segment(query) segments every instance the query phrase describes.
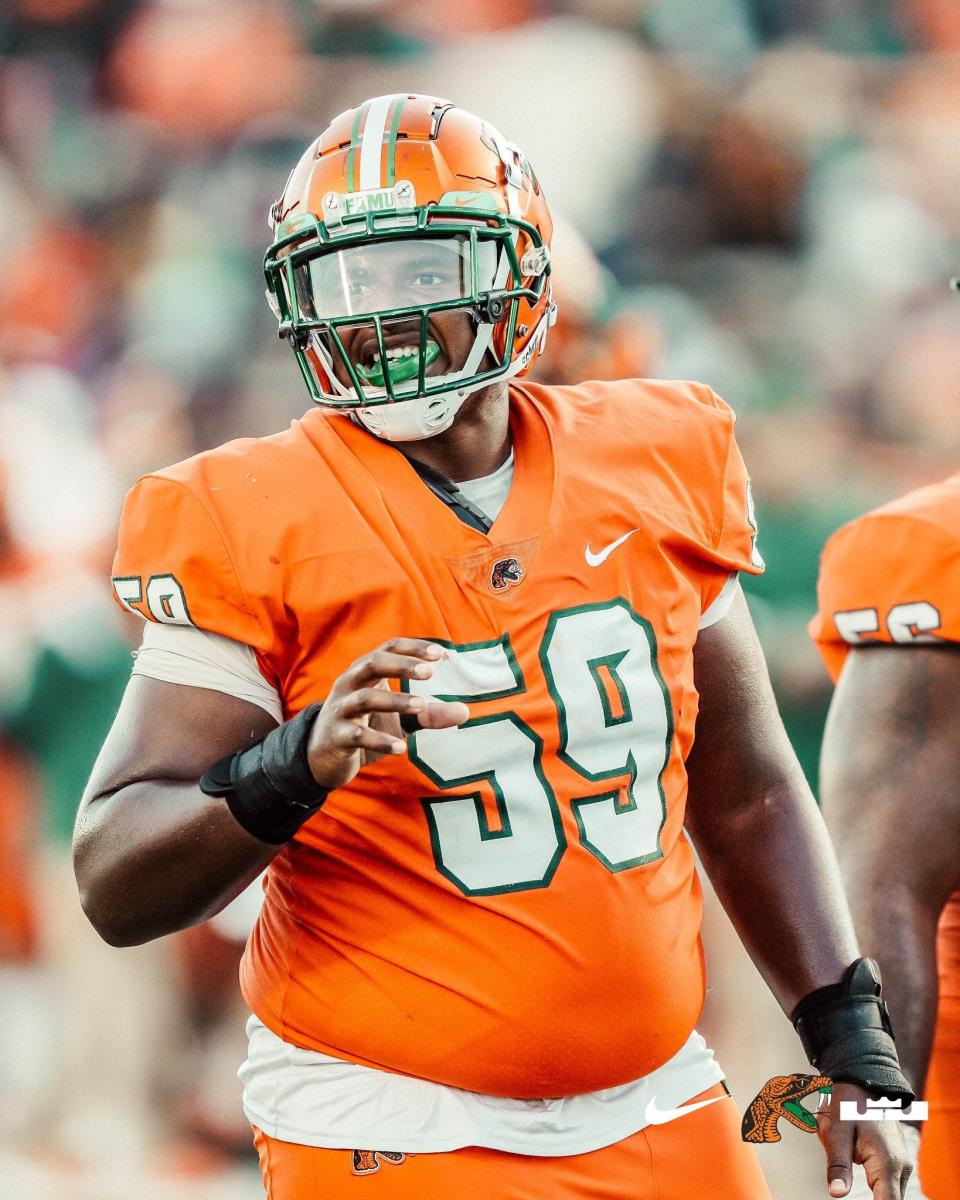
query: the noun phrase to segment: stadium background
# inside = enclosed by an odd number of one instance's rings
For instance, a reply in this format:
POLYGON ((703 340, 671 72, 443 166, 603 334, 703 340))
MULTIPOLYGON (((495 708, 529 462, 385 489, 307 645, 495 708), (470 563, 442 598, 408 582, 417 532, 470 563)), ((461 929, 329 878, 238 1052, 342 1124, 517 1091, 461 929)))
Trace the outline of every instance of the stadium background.
MULTIPOLYGON (((303 147, 329 118, 366 96, 406 89, 442 95, 489 118, 529 153, 559 221, 555 280, 561 315, 538 376, 547 382, 632 374, 705 379, 738 410, 740 440, 753 476, 768 575, 748 587, 789 729, 811 779, 829 692, 804 629, 813 611, 818 552, 828 532, 866 507, 955 470, 960 452, 960 304, 946 284, 960 263, 960 9, 955 0, 219 0, 7 0, 0 12, 0 1113, 0 1196, 5 1200, 246 1200, 260 1195, 238 1103, 243 1018, 234 977, 245 915, 134 951, 102 947, 78 911, 67 846, 81 785, 121 693, 139 628, 110 603, 106 582, 121 495, 140 473, 233 437, 282 429, 308 399, 261 294, 267 210, 303 147)), ((713 978, 704 1029, 721 1054, 743 1109, 769 1075, 804 1069, 797 1042, 714 907, 705 931, 713 978)), ((822 1156, 815 1141, 788 1127, 783 1144, 760 1151, 778 1200, 822 1194, 822 1156)))

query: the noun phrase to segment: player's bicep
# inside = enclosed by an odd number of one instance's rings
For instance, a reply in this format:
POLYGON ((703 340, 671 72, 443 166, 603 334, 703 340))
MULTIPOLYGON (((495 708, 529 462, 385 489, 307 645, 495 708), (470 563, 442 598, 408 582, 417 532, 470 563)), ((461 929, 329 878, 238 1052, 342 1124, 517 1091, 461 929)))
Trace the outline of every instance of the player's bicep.
POLYGON ((694 651, 695 681, 700 701, 693 748, 686 763, 689 780, 688 824, 695 824, 699 818, 733 817, 738 810, 752 806, 771 786, 778 786, 785 777, 799 781, 800 772, 779 716, 764 657, 745 598, 739 588, 725 617, 700 633, 694 651))
POLYGON ((221 691, 163 681, 144 675, 134 675, 128 683, 116 718, 95 765, 84 798, 85 805, 128 784, 145 780, 194 781, 215 761, 264 737, 278 722, 260 706, 221 691))
POLYGON ((931 904, 941 903, 960 883, 960 861, 955 850, 960 841, 960 647, 952 645, 856 647, 848 656, 833 699, 825 733, 821 761, 821 789, 824 812, 849 890, 886 886, 883 877, 899 886, 924 889, 931 904))

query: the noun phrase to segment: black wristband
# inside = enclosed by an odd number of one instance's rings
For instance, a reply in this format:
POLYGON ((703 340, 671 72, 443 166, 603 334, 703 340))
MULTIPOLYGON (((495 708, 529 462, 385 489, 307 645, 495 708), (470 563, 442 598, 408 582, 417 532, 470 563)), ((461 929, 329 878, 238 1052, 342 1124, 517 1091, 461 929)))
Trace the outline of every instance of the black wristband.
POLYGON ((872 958, 859 958, 848 967, 840 983, 816 989, 801 1000, 790 1015, 809 1060, 822 1073, 836 1082, 852 1082, 879 1096, 911 1103, 915 1096, 899 1065, 887 1008, 882 998, 879 968, 872 958))
POLYGON ((308 706, 295 717, 280 725, 260 741, 213 764, 201 778, 199 785, 204 794, 224 799, 237 822, 251 835, 269 844, 278 845, 289 841, 304 822, 320 808, 328 793, 318 785, 309 768, 307 746, 312 725, 322 706, 316 702, 308 706))

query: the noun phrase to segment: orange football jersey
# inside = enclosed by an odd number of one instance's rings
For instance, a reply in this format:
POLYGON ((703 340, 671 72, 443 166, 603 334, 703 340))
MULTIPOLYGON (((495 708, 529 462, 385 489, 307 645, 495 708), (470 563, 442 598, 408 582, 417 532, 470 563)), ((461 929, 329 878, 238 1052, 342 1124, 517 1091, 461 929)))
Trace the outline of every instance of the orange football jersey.
MULTIPOLYGON (((915 491, 844 526, 830 538, 824 550, 818 588, 819 610, 811 625, 811 632, 834 682, 838 678, 851 647, 875 642, 908 646, 941 641, 960 643, 960 477, 959 473, 939 483, 915 491)), ((955 1082, 960 1074, 960 893, 954 893, 942 912, 938 928, 937 951, 939 986, 937 1022, 925 1098, 930 1104, 930 1121, 923 1127, 920 1160, 921 1185, 930 1200, 954 1200, 960 1192, 960 1147, 956 1134, 960 1111, 955 1082)))
POLYGON ((264 909, 246 950, 241 983, 250 1007, 281 1039, 337 1057, 488 1094, 541 1098, 595 1090, 635 1079, 665 1062, 686 1040, 701 1009, 705 986, 699 931, 701 902, 692 851, 682 832, 688 756, 697 710, 692 657, 700 617, 735 570, 758 571, 745 470, 734 441, 732 411, 702 385, 631 381, 570 387, 511 386, 511 423, 516 469, 507 503, 487 534, 468 527, 426 488, 403 455, 342 416, 319 408, 274 437, 236 442, 139 481, 126 499, 115 571, 118 598, 154 621, 187 622, 249 644, 291 715, 324 696, 350 662, 394 635, 433 638, 449 653, 421 690, 466 700, 472 715, 460 729, 417 732, 406 756, 386 758, 331 795, 268 869, 264 909))
POLYGON ((960 473, 938 484, 919 489, 845 525, 830 537, 823 551, 818 589, 818 612, 809 630, 834 681, 838 678, 850 646, 878 642, 906 644, 943 640, 960 642, 960 473))

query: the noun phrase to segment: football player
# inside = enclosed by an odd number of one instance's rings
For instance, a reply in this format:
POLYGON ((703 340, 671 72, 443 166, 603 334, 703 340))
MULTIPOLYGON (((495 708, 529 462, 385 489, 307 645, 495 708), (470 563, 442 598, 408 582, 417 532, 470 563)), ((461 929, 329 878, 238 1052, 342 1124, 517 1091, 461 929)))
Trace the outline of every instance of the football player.
POLYGON ((818 614, 810 628, 836 686, 824 739, 821 770, 824 811, 836 845, 862 947, 882 963, 903 1068, 915 1091, 929 1102, 929 1121, 905 1127, 913 1153, 919 1140, 919 1183, 929 1200, 954 1200, 960 1193, 960 1099, 955 1092, 960 1067, 960 705, 960 474, 938 484, 922 488, 843 527, 828 542, 822 558, 818 614))
MULTIPOLYGON (((858 954, 830 845, 780 723, 736 573, 760 571, 746 479, 729 408, 704 385, 635 381, 548 388, 522 380, 543 350, 552 319, 549 212, 528 159, 490 125, 447 102, 418 95, 374 97, 334 120, 298 162, 271 214, 275 237, 264 261, 269 297, 317 407, 280 436, 236 442, 140 480, 125 502, 113 583, 119 602, 148 621, 128 692, 89 784, 76 829, 76 864, 84 907, 103 937, 118 945, 140 942, 209 918, 266 867, 265 901, 240 972, 251 1014, 243 1098, 272 1200, 374 1193, 384 1197, 743 1198, 769 1195, 712 1055, 694 1028, 704 997, 700 891, 685 820, 728 911, 819 1069, 836 1081, 836 1097, 907 1096, 872 965, 858 954)), ((865 1163, 878 1200, 899 1199, 907 1166, 897 1130, 821 1119, 832 1196, 846 1194, 854 1158, 865 1163)))

